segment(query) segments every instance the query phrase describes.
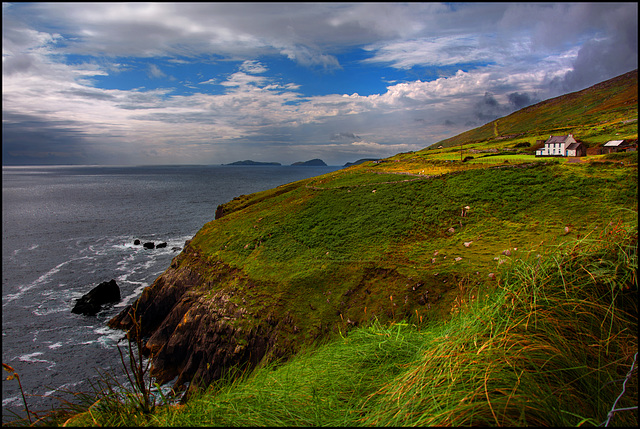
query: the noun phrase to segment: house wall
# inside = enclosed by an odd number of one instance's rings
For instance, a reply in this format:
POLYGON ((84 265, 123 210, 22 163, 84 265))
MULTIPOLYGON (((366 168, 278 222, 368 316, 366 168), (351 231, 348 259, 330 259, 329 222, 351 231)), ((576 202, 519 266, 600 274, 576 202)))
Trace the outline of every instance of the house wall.
POLYGON ((578 142, 574 139, 573 135, 569 134, 563 143, 545 143, 544 148, 535 151, 535 156, 580 156, 582 155, 568 155, 566 149, 570 144, 578 142))
POLYGON ((536 156, 564 156, 565 152, 565 143, 546 143, 544 147, 536 152, 536 156))

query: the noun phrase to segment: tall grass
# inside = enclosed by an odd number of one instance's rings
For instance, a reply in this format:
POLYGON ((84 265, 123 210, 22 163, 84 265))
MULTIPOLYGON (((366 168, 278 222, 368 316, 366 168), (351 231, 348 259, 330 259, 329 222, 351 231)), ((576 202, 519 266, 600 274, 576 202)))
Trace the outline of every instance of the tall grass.
POLYGON ((636 426, 638 393, 637 368, 637 223, 612 222, 605 228, 577 240, 565 242, 544 257, 535 254, 503 264, 496 290, 461 290, 463 296, 449 320, 420 325, 417 320, 383 325, 375 321, 369 326, 355 329, 324 345, 300 353, 285 363, 273 363, 237 377, 229 375, 191 398, 186 404, 160 406, 145 414, 137 405, 128 404, 129 414, 97 406, 89 419, 72 420, 77 425, 219 426, 472 426, 565 426, 596 425, 636 426))
POLYGON ((383 326, 375 321, 371 326, 356 330, 324 347, 298 355, 284 365, 273 364, 255 371, 251 375, 241 379, 221 381, 199 397, 191 399, 182 409, 168 408, 158 415, 153 424, 175 426, 339 426, 352 425, 368 412, 367 398, 380 386, 396 377, 404 367, 414 360, 422 342, 420 332, 406 323, 383 326))
MULTIPOLYGON (((533 256, 528 260, 515 260, 503 274, 501 288, 484 300, 476 300, 467 311, 462 311, 443 328, 439 337, 425 346, 420 358, 404 372, 373 395, 380 402, 379 411, 366 417, 365 424, 386 425, 463 426, 474 425, 519 426, 529 425, 552 426, 596 425, 604 422, 621 390, 621 382, 631 367, 637 348, 637 226, 615 224, 597 238, 588 238, 560 246, 554 255, 545 259, 533 256)), ((625 411, 614 416, 613 423, 619 425, 637 425, 637 412, 625 411)), ((628 396, 621 398, 620 408, 637 406, 637 371, 628 396)))

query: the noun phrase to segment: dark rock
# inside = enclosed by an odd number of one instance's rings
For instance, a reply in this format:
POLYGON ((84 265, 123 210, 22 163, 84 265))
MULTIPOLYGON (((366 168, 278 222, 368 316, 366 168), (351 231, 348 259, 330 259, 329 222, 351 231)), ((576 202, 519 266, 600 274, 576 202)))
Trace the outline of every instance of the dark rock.
POLYGON ((155 248, 155 244, 152 242, 147 242, 142 246, 146 249, 153 249, 155 248))
POLYGON ((165 242, 161 242, 163 243, 159 243, 156 247, 157 248, 163 248, 167 247, 167 243, 165 242))
POLYGON ((170 249, 175 252, 176 251, 178 251, 183 250, 179 247, 175 246, 170 249))
POLYGON ((217 206, 214 219, 216 220, 224 216, 224 205, 222 204, 217 206))
POLYGON ((117 302, 121 300, 120 290, 116 282, 113 279, 108 282, 103 282, 77 300, 72 312, 78 314, 91 315, 95 315, 101 310, 101 306, 108 303, 117 302))
POLYGON ((134 241, 134 245, 140 245, 141 243, 139 239, 135 239, 134 241))
MULTIPOLYGON (((178 391, 191 381, 183 400, 199 387, 207 386, 210 382, 221 377, 230 367, 247 365, 253 369, 267 354, 277 359, 292 355, 294 346, 289 343, 276 345, 276 332, 294 325, 279 326, 280 318, 270 313, 271 318, 265 317, 248 327, 237 322, 245 318, 246 309, 229 300, 228 292, 221 290, 211 294, 207 293, 200 287, 204 282, 197 268, 199 258, 186 242, 184 251, 176 257, 167 271, 144 290, 138 300, 109 321, 108 326, 129 331, 129 335, 135 332, 133 320, 139 319, 139 335, 148 339, 145 345, 145 353, 151 356, 151 374, 161 385, 176 378, 173 388, 178 391), (180 263, 187 258, 192 264, 180 263)), ((237 270, 225 266, 218 273, 215 282, 222 285, 238 274, 237 270)))

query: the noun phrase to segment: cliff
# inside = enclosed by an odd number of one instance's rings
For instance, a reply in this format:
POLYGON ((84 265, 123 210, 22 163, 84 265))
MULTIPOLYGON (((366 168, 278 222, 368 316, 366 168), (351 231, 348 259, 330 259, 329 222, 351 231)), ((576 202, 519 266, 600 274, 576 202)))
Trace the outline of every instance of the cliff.
POLYGON ((177 391, 193 379, 205 386, 222 375, 223 371, 233 366, 255 365, 268 353, 277 358, 292 352, 282 344, 276 347, 279 325, 287 317, 277 318, 272 314, 267 314, 255 323, 249 321, 257 316, 251 313, 251 305, 244 306, 234 302, 233 298, 238 292, 238 283, 251 290, 258 286, 241 277, 239 271, 218 261, 212 262, 205 258, 187 242, 184 251, 173 260, 170 266, 150 287, 146 288, 134 305, 126 308, 108 323, 111 328, 128 330, 133 328, 133 314, 139 315, 141 335, 147 338, 146 347, 152 362, 152 374, 161 385, 177 377, 174 386, 177 391))

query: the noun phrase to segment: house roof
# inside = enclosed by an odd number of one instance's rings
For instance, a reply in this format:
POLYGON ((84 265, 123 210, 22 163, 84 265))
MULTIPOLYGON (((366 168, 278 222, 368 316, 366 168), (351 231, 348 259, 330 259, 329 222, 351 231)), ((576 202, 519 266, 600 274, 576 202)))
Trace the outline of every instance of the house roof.
POLYGON ((565 149, 569 150, 573 150, 578 148, 583 144, 579 142, 575 142, 573 143, 572 143, 565 149))
POLYGON ((566 135, 562 136, 550 136, 549 139, 547 139, 545 143, 563 143, 568 139, 570 135, 566 135))
POLYGON ((624 142, 624 140, 614 140, 608 142, 603 146, 608 147, 616 147, 622 145, 624 142))

